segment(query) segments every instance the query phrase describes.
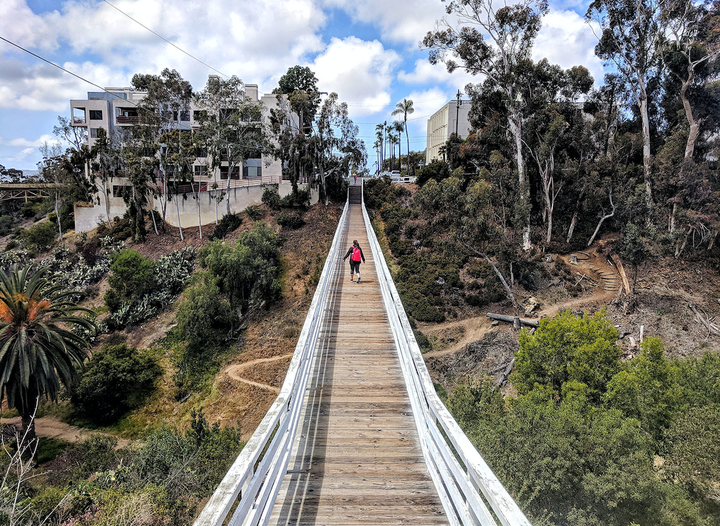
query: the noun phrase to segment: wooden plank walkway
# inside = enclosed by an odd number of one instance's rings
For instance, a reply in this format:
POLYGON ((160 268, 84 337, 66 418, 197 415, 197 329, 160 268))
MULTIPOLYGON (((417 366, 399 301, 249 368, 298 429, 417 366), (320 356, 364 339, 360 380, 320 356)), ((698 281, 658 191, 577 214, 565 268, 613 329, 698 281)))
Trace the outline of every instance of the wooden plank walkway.
POLYGON ((416 526, 448 524, 443 508, 425 464, 401 370, 375 272, 374 255, 370 252, 360 204, 350 204, 349 225, 341 241, 345 250, 357 238, 367 260, 361 267, 361 284, 350 282, 349 264, 340 260, 335 268, 329 301, 313 372, 306 391, 304 406, 288 468, 269 522, 273 525, 361 525, 410 524, 416 526))

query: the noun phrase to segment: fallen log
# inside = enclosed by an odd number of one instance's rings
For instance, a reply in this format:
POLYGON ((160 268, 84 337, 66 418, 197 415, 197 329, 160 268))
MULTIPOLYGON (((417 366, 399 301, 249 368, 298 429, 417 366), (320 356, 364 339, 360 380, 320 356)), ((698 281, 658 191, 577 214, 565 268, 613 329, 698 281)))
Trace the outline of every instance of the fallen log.
POLYGON ((535 327, 539 327, 539 321, 532 319, 520 318, 516 316, 511 316, 491 313, 487 313, 486 316, 491 319, 505 322, 513 324, 517 329, 521 326, 535 327))

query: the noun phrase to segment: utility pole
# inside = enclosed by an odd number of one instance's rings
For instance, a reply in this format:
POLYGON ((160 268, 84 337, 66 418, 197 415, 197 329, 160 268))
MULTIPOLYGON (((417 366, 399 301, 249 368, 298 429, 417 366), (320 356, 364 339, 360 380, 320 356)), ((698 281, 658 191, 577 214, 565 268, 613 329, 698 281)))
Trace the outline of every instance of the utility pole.
POLYGON ((459 108, 462 104, 462 102, 460 98, 461 97, 461 93, 459 89, 458 90, 456 97, 457 97, 456 104, 456 113, 455 134, 457 138, 458 136, 459 113, 459 108))

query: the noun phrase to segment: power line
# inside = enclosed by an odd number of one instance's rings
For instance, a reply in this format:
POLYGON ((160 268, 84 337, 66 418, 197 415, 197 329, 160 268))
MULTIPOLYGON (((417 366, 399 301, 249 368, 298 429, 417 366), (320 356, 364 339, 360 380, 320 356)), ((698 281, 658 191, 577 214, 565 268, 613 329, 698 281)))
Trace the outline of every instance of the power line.
POLYGON ((125 100, 134 106, 138 107, 138 105, 113 92, 109 91, 105 88, 73 72, 68 70, 57 64, 25 48, 1 36, 0 39, 35 57, 73 76, 118 98, 125 100))
POLYGON ((229 79, 229 75, 227 75, 192 55, 164 37, 118 8, 106 0, 102 1, 125 16, 145 29, 183 53, 200 63, 212 70, 229 79))

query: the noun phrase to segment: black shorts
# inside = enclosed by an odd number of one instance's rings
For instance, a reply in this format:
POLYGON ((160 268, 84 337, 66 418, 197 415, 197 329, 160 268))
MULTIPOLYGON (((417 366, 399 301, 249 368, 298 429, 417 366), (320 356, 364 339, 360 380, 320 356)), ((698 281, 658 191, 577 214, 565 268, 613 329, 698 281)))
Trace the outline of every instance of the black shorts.
POLYGON ((351 274, 358 273, 359 273, 360 263, 360 261, 355 261, 351 259, 350 258, 350 262, 351 274))

